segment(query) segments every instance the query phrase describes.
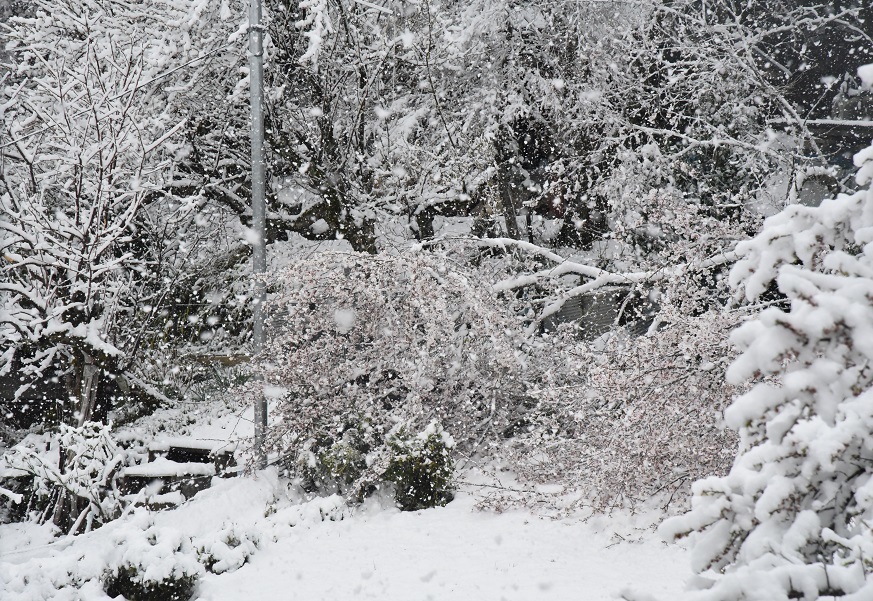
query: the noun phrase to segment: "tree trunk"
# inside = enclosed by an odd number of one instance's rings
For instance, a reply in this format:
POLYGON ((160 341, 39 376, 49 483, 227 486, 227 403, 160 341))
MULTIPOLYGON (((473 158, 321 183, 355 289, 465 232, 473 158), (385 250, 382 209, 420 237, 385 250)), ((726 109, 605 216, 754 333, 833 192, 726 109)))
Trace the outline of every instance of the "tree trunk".
POLYGON ((70 369, 65 378, 65 384, 67 399, 61 421, 79 427, 93 418, 100 383, 102 368, 96 356, 87 351, 79 349, 73 349, 74 356, 70 362, 70 369))
POLYGON ((511 238, 518 240, 520 236, 517 220, 517 213, 512 192, 513 182, 513 177, 515 173, 515 161, 518 155, 518 148, 512 132, 507 127, 502 128, 495 141, 494 154, 497 165, 497 188, 502 211, 505 221, 506 235, 511 238))
POLYGON ((78 426, 81 427, 86 422, 90 420, 93 413, 96 401, 99 382, 99 377, 100 369, 96 364, 92 355, 84 351, 82 353, 82 371, 79 410, 78 426))
POLYGON ((501 204, 506 226, 507 236, 513 239, 519 239, 519 230, 517 222, 517 212, 514 205, 511 188, 512 184, 511 180, 512 174, 511 164, 506 160, 501 160, 498 166, 498 184, 501 204))

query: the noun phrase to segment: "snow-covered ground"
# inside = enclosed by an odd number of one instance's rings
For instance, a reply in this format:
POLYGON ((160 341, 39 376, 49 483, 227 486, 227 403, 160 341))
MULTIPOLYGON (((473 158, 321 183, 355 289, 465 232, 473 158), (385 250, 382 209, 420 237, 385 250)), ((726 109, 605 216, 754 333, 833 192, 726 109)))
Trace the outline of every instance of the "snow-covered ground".
MULTIPOLYGON (((675 599, 691 575, 687 549, 663 543, 651 528, 657 514, 593 516, 559 520, 538 517, 530 511, 517 509, 500 513, 478 510, 476 505, 488 491, 485 476, 468 470, 454 501, 442 508, 400 513, 387 498, 370 499, 361 507, 349 508, 339 496, 304 500, 271 468, 256 475, 224 479, 214 477, 212 486, 173 510, 157 511, 131 507, 125 516, 91 532, 74 537, 53 535, 52 526, 28 523, 0 525, 0 601, 85 601, 109 599, 102 587, 107 574, 122 565, 138 565, 157 577, 184 568, 200 578, 193 599, 208 601, 257 601, 376 599, 384 601, 444 600, 448 601, 547 600, 595 601, 613 599, 629 589, 639 593, 630 599, 675 599)), ((140 436, 155 441, 183 435, 216 445, 245 441, 252 436, 251 409, 222 401, 162 410, 118 430, 118 437, 140 436)))
MULTIPOLYGON (((559 521, 537 518, 522 510, 495 514, 474 509, 475 496, 463 492, 445 508, 404 513, 375 501, 352 511, 334 497, 295 504, 289 500, 281 481, 268 471, 256 477, 223 480, 177 509, 149 514, 141 510, 88 534, 73 538, 52 539, 49 527, 17 524, 0 526, 0 597, 5 601, 57 599, 107 599, 98 583, 105 572, 146 528, 159 533, 173 532, 191 538, 195 548, 206 548, 233 567, 247 554, 247 562, 233 572, 203 574, 194 598, 202 601, 360 599, 398 600, 574 600, 591 601, 614 599, 627 588, 665 599, 675 598, 690 575, 686 550, 660 542, 650 529, 642 528, 646 517, 618 516, 559 521), (237 547, 215 546, 230 531, 242 544, 237 547)), ((152 550, 144 554, 144 560, 158 568, 167 558, 152 550)))
POLYGON ((406 601, 417 599, 497 600, 570 599, 595 601, 615 598, 617 592, 626 587, 649 591, 667 600, 680 590, 688 569, 684 552, 646 537, 642 543, 620 542, 620 537, 639 539, 639 533, 623 524, 605 522, 598 528, 587 524, 545 521, 520 513, 492 515, 473 512, 467 497, 445 507, 416 513, 389 511, 368 513, 340 522, 324 522, 278 541, 233 574, 205 578, 199 598, 212 601, 251 598, 270 600, 286 600, 291 589, 299 599, 372 599, 406 601))

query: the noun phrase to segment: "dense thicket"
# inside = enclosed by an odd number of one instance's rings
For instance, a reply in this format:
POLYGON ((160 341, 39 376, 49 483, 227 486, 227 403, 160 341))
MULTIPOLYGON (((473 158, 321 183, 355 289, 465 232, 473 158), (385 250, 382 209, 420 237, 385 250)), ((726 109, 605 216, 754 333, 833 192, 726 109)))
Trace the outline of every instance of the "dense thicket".
MULTIPOLYGON (((726 271, 738 242, 756 233, 762 218, 797 198, 798 186, 809 176, 832 172, 832 159, 804 124, 809 116, 867 114, 851 63, 871 53, 869 9, 859 4, 748 3, 687 0, 627 2, 415 1, 269 0, 267 58, 268 241, 275 267, 311 239, 360 254, 302 263, 335 275, 330 260, 363 275, 359 296, 339 298, 320 290, 311 294, 312 312, 294 319, 330 326, 329 300, 366 304, 372 321, 418 297, 390 291, 406 276, 365 266, 399 264, 402 249, 422 242, 415 267, 452 275, 427 280, 433 305, 404 320, 403 335, 443 333, 458 346, 481 346, 499 367, 434 362, 434 387, 424 387, 414 364, 391 378, 382 364, 363 375, 337 369, 320 395, 340 391, 340 406, 275 434, 276 451, 299 445, 399 382, 405 396, 425 399, 406 420, 423 429, 429 416, 455 420, 442 393, 469 401, 470 432, 449 432, 463 443, 504 428, 522 450, 585 457, 602 500, 635 499, 667 485, 726 467, 731 437, 718 432, 719 412, 732 391, 721 387, 721 333, 758 309, 752 299, 732 314, 726 271), (521 399, 535 396, 507 361, 544 344, 542 334, 569 302, 606 287, 623 292, 611 331, 628 323, 626 306, 639 303, 660 311, 642 341, 615 339, 596 346, 574 341, 586 362, 587 392, 543 375, 551 390, 529 408, 521 399), (467 296, 482 303, 453 329, 433 307, 467 296), (685 411, 691 418, 664 454, 668 417, 685 411), (459 229, 470 245, 457 253, 430 252, 441 245, 459 229), (644 483, 629 483, 639 466, 660 465, 644 483), (625 463, 599 459, 600 447, 621 439, 610 452, 625 463), (637 436, 651 418, 653 438, 637 436), (369 390, 355 382, 366 374, 369 390)), ((0 401, 18 425, 98 422, 135 395, 171 404, 183 395, 188 369, 206 356, 248 353, 249 283, 243 277, 250 239, 248 113, 243 2, 37 0, 8 25, 2 97, 0 204, 0 378, 9 390, 0 401)), ((327 351, 361 351, 333 333, 323 335, 336 346, 308 347, 288 333, 288 364, 306 373, 293 386, 309 385, 327 351)), ((405 357, 440 345, 429 337, 394 348, 375 322, 355 321, 382 345, 368 361, 388 349, 405 357)), ((281 417, 310 394, 306 388, 282 394, 281 417)), ((555 352, 536 351, 535 369, 549 375, 548 360, 564 366, 555 352)), ((287 275, 274 282, 277 299, 300 291, 287 275)), ((551 475, 529 461, 519 473, 535 481, 551 475)), ((352 279, 331 284, 352 291, 352 279)), ((761 303, 780 298, 773 288, 761 303)))
POLYGON ((106 419, 107 411, 137 390, 153 398, 163 396, 154 386, 168 383, 175 366, 169 361, 182 344, 197 344, 240 327, 220 320, 227 307, 208 307, 200 293, 231 288, 232 273, 223 269, 222 255, 235 243, 228 235, 228 215, 196 190, 177 191, 173 185, 177 157, 187 151, 178 134, 187 120, 186 98, 198 93, 204 64, 228 70, 235 64, 226 53, 228 26, 215 14, 188 2, 156 3, 152 12, 120 3, 83 2, 36 2, 27 8, 30 16, 13 19, 6 39, 11 69, 5 74, 0 185, 0 248, 4 257, 0 287, 0 375, 5 383, 4 413, 17 422, 75 423, 106 419))

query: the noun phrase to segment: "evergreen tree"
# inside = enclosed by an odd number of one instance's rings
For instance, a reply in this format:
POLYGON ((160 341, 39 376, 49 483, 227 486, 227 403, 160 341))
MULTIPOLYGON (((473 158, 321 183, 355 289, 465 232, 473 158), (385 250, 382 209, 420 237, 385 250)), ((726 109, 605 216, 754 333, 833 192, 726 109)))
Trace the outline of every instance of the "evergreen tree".
MULTIPOLYGON (((816 599, 827 596, 867 600, 873 592, 873 536, 870 529, 873 516, 873 316, 873 188, 822 202, 821 207, 792 206, 766 221, 761 234, 737 247, 742 257, 731 276, 749 303, 761 299, 775 284, 786 301, 771 306, 736 331, 733 339, 743 352, 727 373, 731 382, 753 381, 755 385, 726 411, 727 423, 740 434, 739 454, 728 476, 702 479, 693 486, 692 511, 665 523, 664 533, 675 538, 695 533, 694 561, 697 571, 712 569, 725 572, 710 589, 700 593, 699 599, 750 600, 816 599)), ((873 151, 871 147, 855 156, 858 186, 868 186, 873 180, 873 151)), ((858 70, 863 79, 869 72, 868 67, 858 70)))

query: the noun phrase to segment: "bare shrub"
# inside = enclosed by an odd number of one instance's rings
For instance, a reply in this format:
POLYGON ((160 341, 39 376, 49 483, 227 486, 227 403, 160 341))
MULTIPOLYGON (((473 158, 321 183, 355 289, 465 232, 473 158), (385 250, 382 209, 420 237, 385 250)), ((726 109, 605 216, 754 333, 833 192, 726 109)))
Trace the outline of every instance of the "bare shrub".
MULTIPOLYGON (((732 355, 724 335, 738 319, 735 315, 711 314, 693 318, 664 314, 670 323, 645 336, 634 338, 615 334, 600 342, 602 348, 583 352, 590 364, 585 385, 551 396, 527 434, 511 442, 507 458, 523 484, 558 484, 560 492, 575 490, 581 493, 570 506, 589 505, 600 511, 618 507, 634 507, 640 502, 657 495, 665 508, 683 508, 689 492, 689 483, 706 475, 727 473, 736 449, 736 435, 721 428, 722 413, 736 390, 724 383, 724 370, 732 355)), ((537 502, 560 503, 558 499, 534 493, 537 502)))
MULTIPOLYGON (((581 371, 555 355, 564 347, 543 339, 522 334, 519 319, 504 307, 487 285, 436 250, 430 253, 411 252, 394 256, 334 252, 295 262, 275 277, 275 296, 270 306, 273 338, 260 358, 258 370, 265 381, 264 392, 272 401, 269 450, 287 456, 290 470, 299 475, 318 466, 323 455, 341 441, 354 450, 360 470, 345 491, 359 497, 382 478, 391 460, 388 439, 401 428, 410 433, 421 432, 432 422, 444 428, 457 443, 455 453, 471 453, 491 448, 529 419, 543 394, 565 373, 581 371)), ((342 477, 348 481, 348 462, 344 460, 342 477)), ((249 394, 259 394, 260 386, 252 386, 249 394)))

